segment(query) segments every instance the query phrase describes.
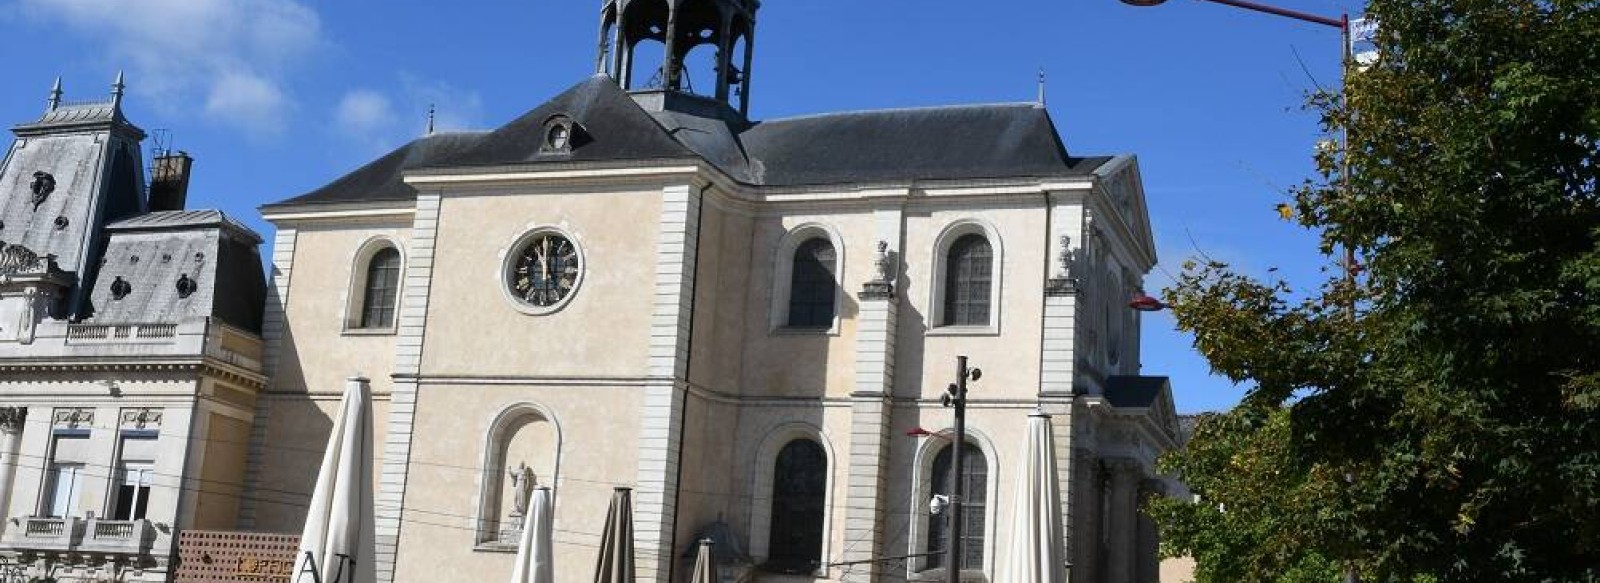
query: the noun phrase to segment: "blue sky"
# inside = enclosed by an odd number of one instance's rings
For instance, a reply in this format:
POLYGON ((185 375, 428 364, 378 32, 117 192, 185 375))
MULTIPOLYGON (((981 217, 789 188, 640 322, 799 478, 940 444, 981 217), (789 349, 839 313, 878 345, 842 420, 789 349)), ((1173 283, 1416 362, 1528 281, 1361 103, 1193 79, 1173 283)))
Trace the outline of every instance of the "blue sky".
MULTIPOLYGON (((1338 33, 1333 29, 1191 0, 1138 9, 1113 0, 1013 0, 976 3, 945 0, 766 0, 759 16, 751 99, 755 119, 844 110, 1034 100, 1038 69, 1048 71, 1048 104, 1070 152, 1083 155, 1136 153, 1140 158, 1162 264, 1146 280, 1151 291, 1166 285, 1184 259, 1200 252, 1259 274, 1274 266, 1293 283, 1314 285, 1323 264, 1313 234, 1276 219, 1273 209, 1289 187, 1312 175, 1311 152, 1320 136, 1315 116, 1300 108, 1306 90, 1338 83, 1338 33)), ((103 99, 117 70, 128 71, 127 114, 146 130, 168 130, 172 147, 189 151, 197 160, 189 206, 220 208, 270 235, 254 208, 315 188, 423 132, 428 104, 437 104, 441 128, 492 128, 523 113, 593 72, 600 0, 427 2, 414 0, 0 0, 0 55, 5 56, 0 124, 32 121, 42 111, 52 79, 62 75, 68 101, 103 99)), ((1243 391, 1216 377, 1164 314, 1144 319, 1144 373, 1170 375, 1182 412, 1224 408, 1236 403, 1243 391)), ((1276 0, 1282 6, 1331 16, 1360 7, 1331 0, 1276 0)))

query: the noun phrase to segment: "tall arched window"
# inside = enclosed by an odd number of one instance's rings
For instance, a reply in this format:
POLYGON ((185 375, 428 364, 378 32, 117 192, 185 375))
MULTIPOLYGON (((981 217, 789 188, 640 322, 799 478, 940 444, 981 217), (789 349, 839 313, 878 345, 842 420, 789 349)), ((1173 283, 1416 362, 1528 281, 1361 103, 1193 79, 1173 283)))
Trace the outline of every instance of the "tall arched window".
POLYGON ((808 574, 816 571, 822 562, 827 474, 826 452, 820 444, 810 439, 797 439, 786 444, 777 457, 774 469, 773 495, 767 569, 783 573, 808 574))
POLYGON ((797 248, 793 259, 787 325, 800 328, 827 328, 833 325, 837 287, 836 273, 837 257, 834 247, 828 239, 819 237, 808 240, 797 248))
POLYGON ((946 260, 944 290, 943 325, 954 326, 990 325, 991 293, 994 253, 987 238, 979 234, 968 234, 962 236, 951 245, 946 260))
MULTIPOLYGON (((962 541, 963 545, 961 570, 979 570, 983 568, 987 509, 988 479, 988 466, 986 458, 977 446, 969 443, 962 448, 964 465, 962 475, 964 493, 962 541)), ((948 548, 949 528, 948 514, 930 515, 926 552, 935 553, 927 558, 927 568, 942 568, 946 566, 946 558, 943 552, 948 548)), ((945 446, 934 459, 931 477, 931 492, 936 496, 948 496, 952 490, 953 456, 954 446, 945 446)))
POLYGON ((367 265, 362 307, 359 328, 391 328, 394 324, 398 295, 401 257, 397 249, 388 247, 375 252, 367 265))

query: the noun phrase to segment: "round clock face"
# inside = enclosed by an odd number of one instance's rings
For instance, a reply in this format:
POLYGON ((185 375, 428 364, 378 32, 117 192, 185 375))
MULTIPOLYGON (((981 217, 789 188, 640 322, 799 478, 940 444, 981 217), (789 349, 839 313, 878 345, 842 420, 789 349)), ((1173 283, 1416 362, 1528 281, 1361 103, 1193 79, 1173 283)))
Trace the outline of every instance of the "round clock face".
POLYGON ((547 308, 555 306, 566 299, 572 292, 577 282, 581 268, 579 254, 572 242, 562 235, 554 233, 533 235, 516 253, 509 275, 509 290, 512 295, 528 305, 540 308, 547 308))

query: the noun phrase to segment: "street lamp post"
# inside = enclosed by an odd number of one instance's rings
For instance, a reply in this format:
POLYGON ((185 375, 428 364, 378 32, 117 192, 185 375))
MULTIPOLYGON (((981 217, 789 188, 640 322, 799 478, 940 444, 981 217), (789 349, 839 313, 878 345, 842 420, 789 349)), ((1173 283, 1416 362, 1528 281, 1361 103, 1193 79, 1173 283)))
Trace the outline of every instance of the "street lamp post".
MULTIPOLYGON (((1340 29, 1341 37, 1341 95, 1346 85, 1351 65, 1351 28, 1348 14, 1341 14, 1339 18, 1331 18, 1245 0, 1200 0, 1288 18, 1340 29)), ((1349 134, 1348 119, 1343 125, 1341 135, 1342 149, 1340 176, 1340 189, 1348 198, 1350 191, 1349 134)), ((1345 244, 1344 262, 1346 281, 1353 291, 1358 267, 1353 243, 1347 240, 1345 244)), ((1345 583, 1360 583, 1359 571, 1351 564, 1345 568, 1345 583)), ((1166 0, 1120 0, 1126 4, 1143 7, 1163 4, 1166 0)), ((1352 319, 1355 315, 1353 295, 1348 307, 1352 319)))
POLYGON ((946 508, 949 528, 946 544, 946 583, 961 583, 961 561, 963 554, 963 515, 965 483, 963 479, 966 439, 966 426, 967 384, 969 380, 976 381, 981 378, 982 370, 968 367, 968 356, 957 356, 957 381, 949 386, 943 399, 943 405, 954 408, 954 434, 952 448, 952 467, 949 503, 946 508))

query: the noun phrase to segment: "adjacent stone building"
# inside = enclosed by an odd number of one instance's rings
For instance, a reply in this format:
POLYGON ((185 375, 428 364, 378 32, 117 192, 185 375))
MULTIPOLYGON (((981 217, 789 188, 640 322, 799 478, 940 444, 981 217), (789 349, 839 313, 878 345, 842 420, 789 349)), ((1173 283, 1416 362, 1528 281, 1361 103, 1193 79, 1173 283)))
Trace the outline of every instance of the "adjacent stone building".
POLYGON ((178 530, 234 527, 257 391, 264 386, 260 333, 265 284, 257 234, 219 212, 185 210, 190 159, 185 153, 158 153, 147 176, 141 148, 145 133, 126 119, 122 111, 123 82, 119 76, 108 101, 66 103, 58 80, 41 118, 12 128, 15 137, 0 164, 0 520, 0 581, 167 581, 178 530))
POLYGON ((343 382, 355 373, 371 377, 379 416, 378 566, 381 581, 487 581, 508 576, 526 481, 555 488, 558 581, 587 580, 612 488, 634 487, 641 581, 682 580, 693 540, 715 538, 729 580, 941 580, 946 529, 928 504, 951 484, 950 411, 939 404, 961 354, 985 373, 971 388, 965 573, 992 581, 1003 552, 1027 415, 1040 407, 1054 416, 1074 581, 1155 581, 1154 528, 1135 509, 1142 498, 1163 490, 1152 460, 1180 440, 1167 379, 1140 375, 1139 313, 1130 306, 1156 259, 1136 158, 1070 154, 1043 104, 1025 103, 839 113, 775 120, 749 119, 757 2, 749 0, 609 0, 603 5, 596 74, 493 131, 429 134, 326 185, 261 209, 277 229, 264 334, 270 383, 257 407, 241 525, 262 532, 293 532, 304 514, 281 495, 308 490, 343 382))

